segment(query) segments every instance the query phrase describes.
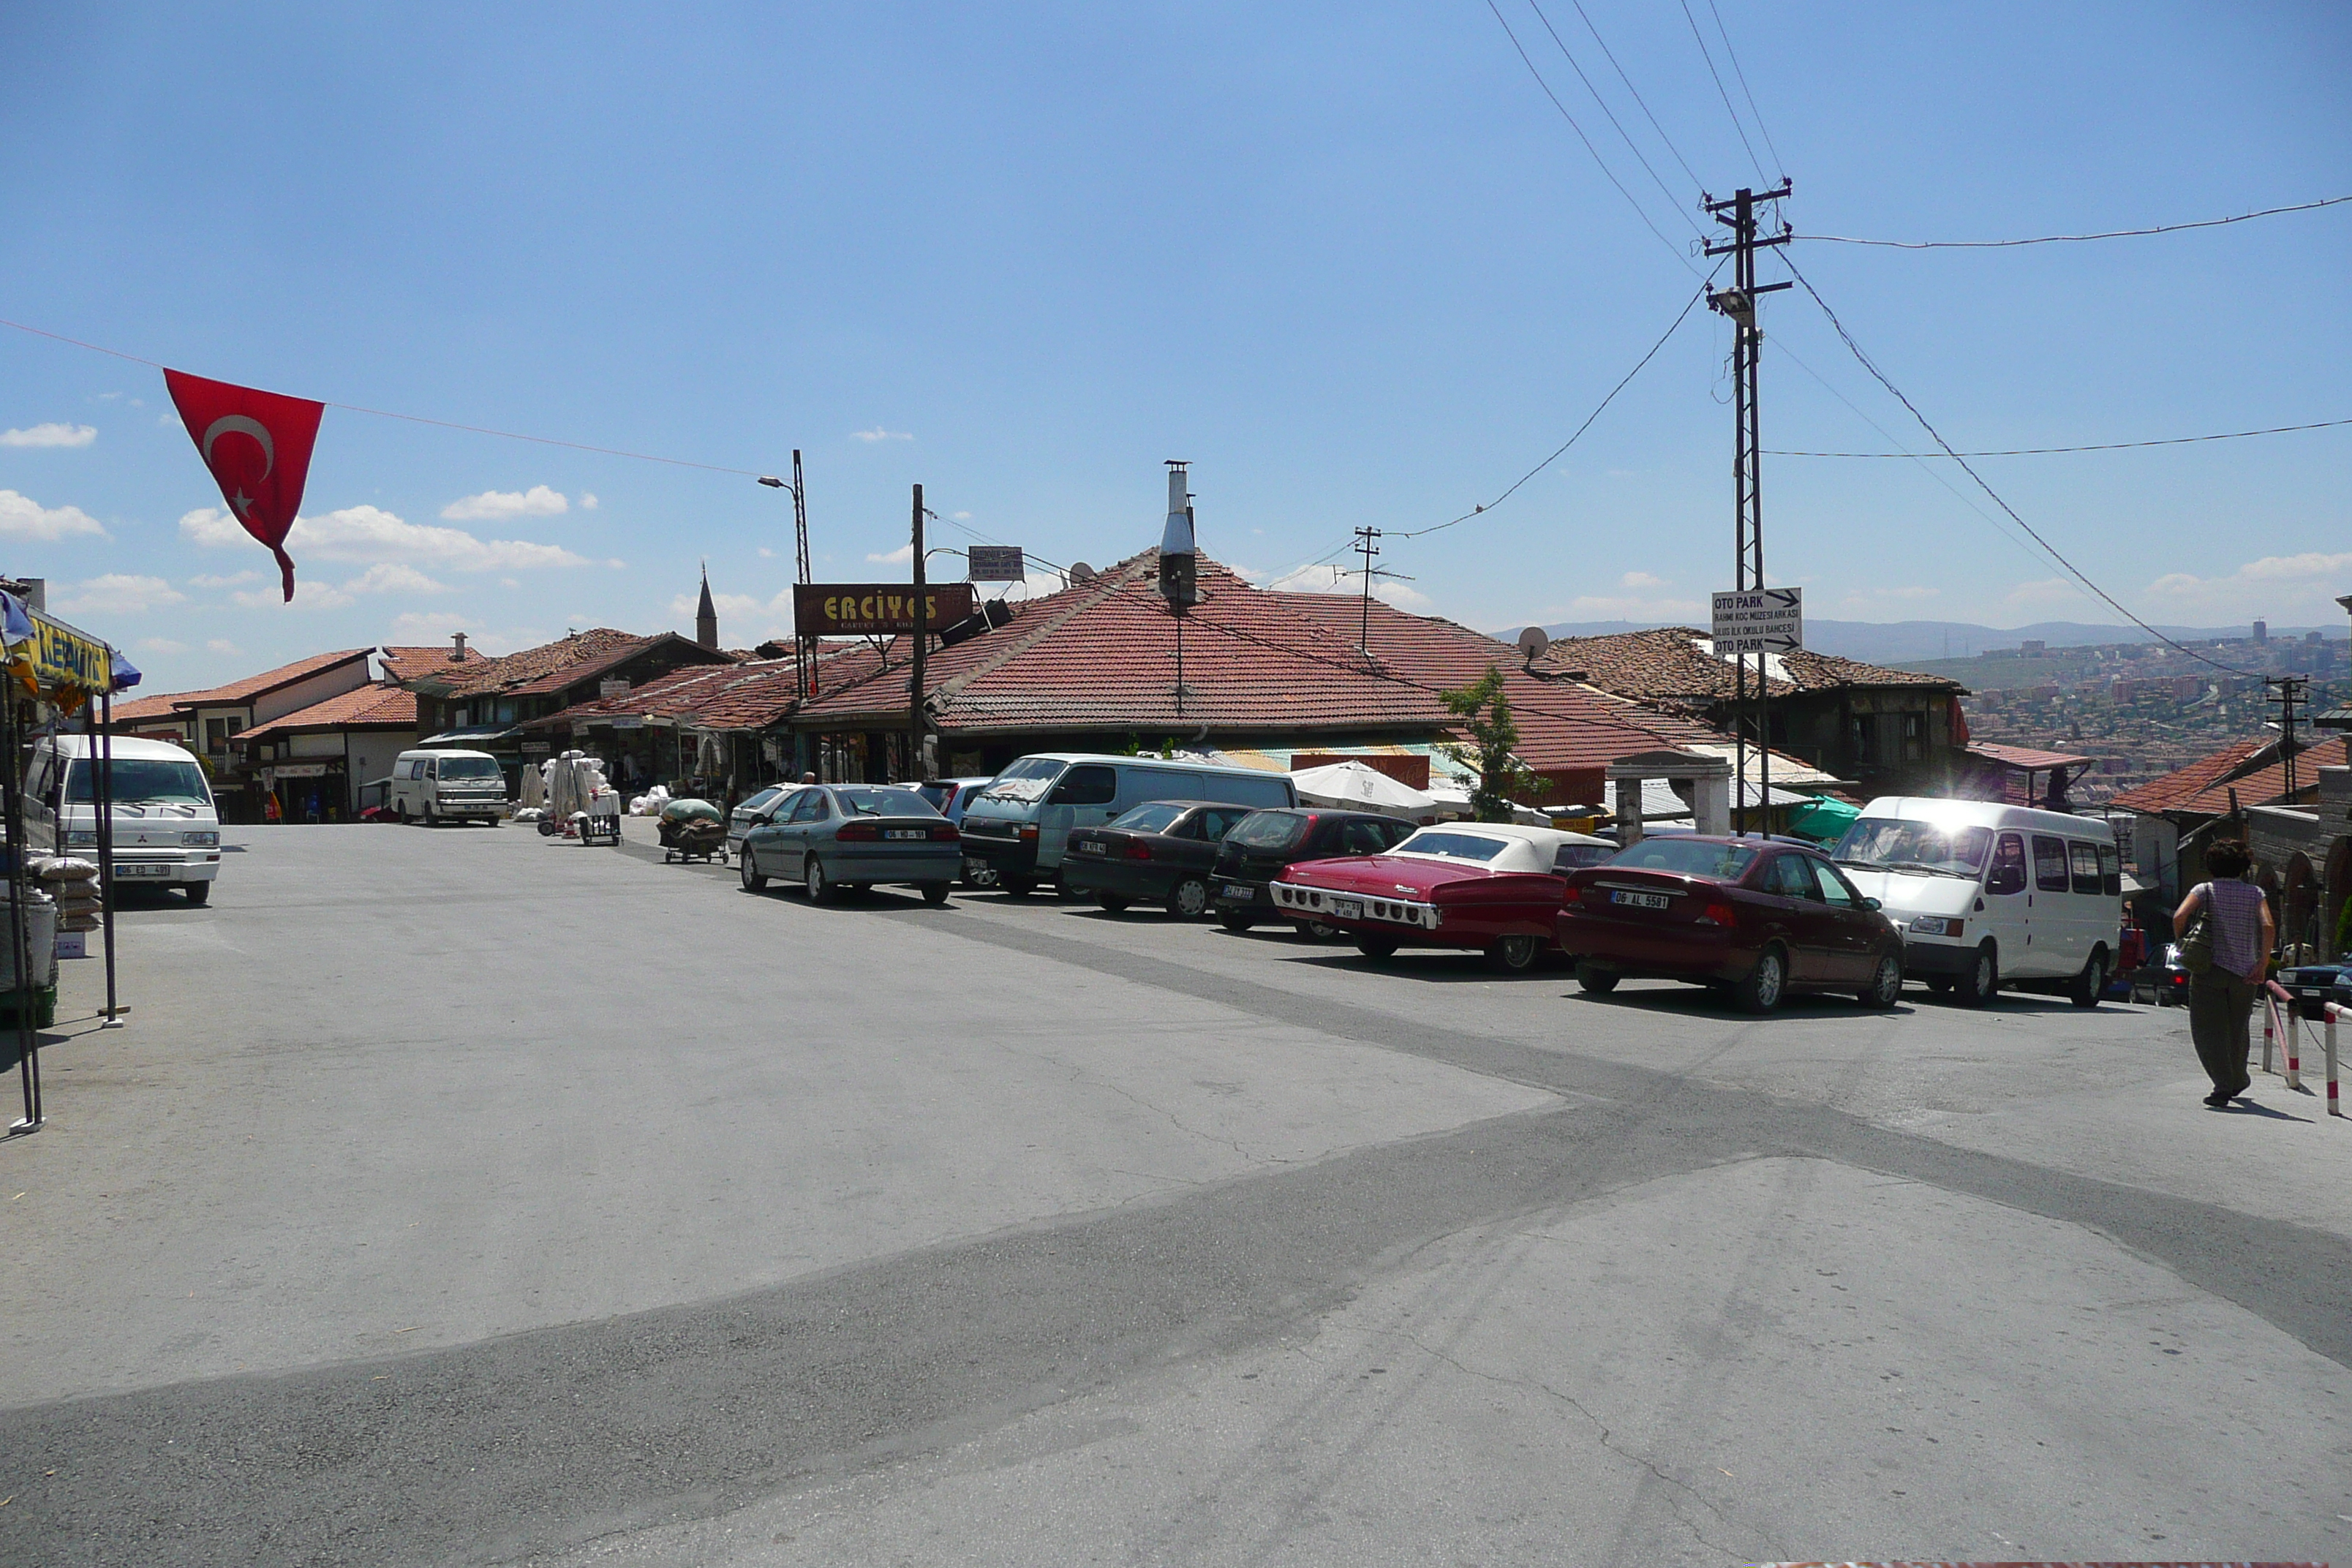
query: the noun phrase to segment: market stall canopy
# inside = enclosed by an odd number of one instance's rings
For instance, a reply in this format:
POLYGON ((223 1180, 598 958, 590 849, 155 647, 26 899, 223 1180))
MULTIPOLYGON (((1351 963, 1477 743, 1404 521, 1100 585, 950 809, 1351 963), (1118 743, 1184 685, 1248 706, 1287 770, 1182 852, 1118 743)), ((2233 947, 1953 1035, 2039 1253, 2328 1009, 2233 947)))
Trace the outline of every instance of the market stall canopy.
POLYGON ((1434 816, 1440 805, 1435 795, 1413 788, 1361 762, 1349 761, 1298 771, 1289 775, 1301 799, 1313 804, 1375 812, 1409 819, 1434 816))
POLYGON ((1826 797, 1815 797, 1794 812, 1788 822, 1789 829, 1792 834, 1822 842, 1829 842, 1843 837, 1845 829, 1862 815, 1859 807, 1826 797))
POLYGON ((0 591, 0 641, 5 644, 7 667, 31 691, 50 693, 70 699, 63 706, 77 706, 80 696, 131 689, 143 677, 125 657, 102 641, 37 611, 15 594, 0 591))

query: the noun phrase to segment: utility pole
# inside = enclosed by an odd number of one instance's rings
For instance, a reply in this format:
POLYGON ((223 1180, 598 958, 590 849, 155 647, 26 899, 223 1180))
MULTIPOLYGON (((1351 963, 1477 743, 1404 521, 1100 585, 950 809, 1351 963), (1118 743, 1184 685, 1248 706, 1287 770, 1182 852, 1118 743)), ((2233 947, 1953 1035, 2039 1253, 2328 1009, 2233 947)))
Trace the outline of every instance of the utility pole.
POLYGON ((1363 556, 1361 627, 1359 647, 1369 655, 1369 612, 1373 577, 1373 561, 1381 552, 1373 542, 1382 536, 1382 531, 1366 525, 1353 530, 1360 542, 1358 551, 1363 556))
POLYGON ((2280 752, 2284 762, 2285 793, 2290 803, 2297 788, 2297 776, 2295 732, 2295 710, 2309 684, 2308 678, 2290 676, 2265 679, 2264 687, 2276 689, 2281 708, 2281 731, 2280 752))
MULTIPOLYGON (((796 584, 807 584, 812 579, 801 450, 795 449, 793 454, 792 476, 789 485, 793 502, 795 531, 796 584)), ((796 691, 803 702, 813 696, 813 676, 816 638, 803 634, 795 624, 796 691)), ((778 477, 763 475, 757 479, 761 485, 773 489, 787 489, 786 481, 778 477)))
MULTIPOLYGON (((1728 201, 1703 196, 1702 208, 1731 231, 1730 240, 1704 247, 1706 256, 1732 255, 1735 275, 1731 288, 1708 293, 1709 304, 1735 325, 1733 375, 1735 393, 1735 590, 1762 590, 1766 584, 1762 526, 1759 363, 1762 337, 1757 318, 1759 294, 1790 288, 1789 281, 1759 286, 1756 279, 1756 251, 1788 242, 1791 234, 1784 222, 1777 235, 1759 237, 1756 205, 1787 197, 1792 187, 1785 178, 1779 187, 1760 193, 1741 186, 1728 201)), ((1748 706, 1747 655, 1735 655, 1735 786, 1739 793, 1739 830, 1744 835, 1750 827, 1747 753, 1751 734, 1759 752, 1758 796, 1763 807, 1764 831, 1769 831, 1769 655, 1758 653, 1754 708, 1748 706)))
POLYGON ((928 635, 923 488, 919 482, 912 487, 912 516, 913 647, 909 689, 908 778, 919 783, 925 775, 923 747, 925 733, 924 717, 925 646, 928 635))

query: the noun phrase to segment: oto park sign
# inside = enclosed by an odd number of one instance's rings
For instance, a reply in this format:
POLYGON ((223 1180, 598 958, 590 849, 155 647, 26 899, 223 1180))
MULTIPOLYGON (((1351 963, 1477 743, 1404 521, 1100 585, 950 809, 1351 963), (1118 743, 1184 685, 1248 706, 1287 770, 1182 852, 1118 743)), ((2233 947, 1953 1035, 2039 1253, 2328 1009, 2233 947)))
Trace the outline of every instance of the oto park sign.
POLYGON ((1801 587, 1717 592, 1713 595, 1713 652, 1718 656, 1793 652, 1802 649, 1801 587))

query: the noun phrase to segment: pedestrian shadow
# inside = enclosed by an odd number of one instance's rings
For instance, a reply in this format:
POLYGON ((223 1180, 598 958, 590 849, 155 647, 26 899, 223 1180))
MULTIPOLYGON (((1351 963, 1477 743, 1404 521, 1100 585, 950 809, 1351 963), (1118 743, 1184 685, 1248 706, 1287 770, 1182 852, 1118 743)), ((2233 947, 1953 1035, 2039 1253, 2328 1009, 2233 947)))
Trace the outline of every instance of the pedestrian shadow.
MULTIPOLYGON (((2315 1119, 2297 1115, 2240 1098, 2233 1100, 2223 1106, 2208 1108, 2220 1113, 2285 1121, 2311 1125, 2315 1119)), ((2308 1090, 2290 1090, 2286 1092, 2312 1092, 2308 1090)))

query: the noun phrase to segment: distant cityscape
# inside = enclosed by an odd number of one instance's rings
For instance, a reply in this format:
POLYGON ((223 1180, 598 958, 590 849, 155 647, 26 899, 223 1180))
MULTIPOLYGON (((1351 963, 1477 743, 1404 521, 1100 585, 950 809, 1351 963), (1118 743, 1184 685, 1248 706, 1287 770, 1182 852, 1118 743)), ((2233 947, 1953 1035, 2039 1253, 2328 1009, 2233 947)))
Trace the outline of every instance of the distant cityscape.
POLYGON ((2039 641, 1966 658, 1900 661, 1897 667, 1956 679, 1970 690, 1962 706, 1974 740, 2075 752, 2098 759, 2098 766, 2073 787, 2076 805, 2098 805, 2137 784, 2159 777, 2278 720, 2280 708, 2264 678, 2304 675, 2312 681, 2297 709, 2299 730, 2312 714, 2352 700, 2346 641, 2314 631, 2292 637, 2272 637, 2258 622, 2252 636, 2187 644, 2191 653, 2148 642, 2051 647, 2039 641))

